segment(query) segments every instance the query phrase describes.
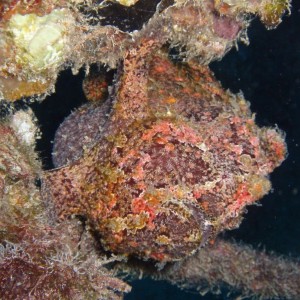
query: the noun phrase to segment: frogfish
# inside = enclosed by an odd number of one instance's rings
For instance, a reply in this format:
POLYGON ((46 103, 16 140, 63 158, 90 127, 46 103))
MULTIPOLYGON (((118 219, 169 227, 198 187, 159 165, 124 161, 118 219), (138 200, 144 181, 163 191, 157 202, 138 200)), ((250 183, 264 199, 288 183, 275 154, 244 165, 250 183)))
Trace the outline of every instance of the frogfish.
POLYGON ((56 133, 53 156, 56 169, 43 172, 42 189, 44 200, 52 204, 56 215, 61 219, 74 215, 85 217, 90 227, 97 235, 102 245, 107 251, 161 262, 176 261, 188 256, 213 241, 220 232, 238 227, 241 222, 247 205, 251 205, 271 190, 271 184, 267 176, 284 160, 287 152, 283 133, 277 128, 258 127, 255 123, 255 118, 242 94, 234 94, 224 89, 207 66, 200 65, 195 61, 177 63, 170 59, 167 52, 150 39, 141 42, 137 47, 128 50, 115 78, 115 83, 104 103, 85 105, 67 118, 56 133))

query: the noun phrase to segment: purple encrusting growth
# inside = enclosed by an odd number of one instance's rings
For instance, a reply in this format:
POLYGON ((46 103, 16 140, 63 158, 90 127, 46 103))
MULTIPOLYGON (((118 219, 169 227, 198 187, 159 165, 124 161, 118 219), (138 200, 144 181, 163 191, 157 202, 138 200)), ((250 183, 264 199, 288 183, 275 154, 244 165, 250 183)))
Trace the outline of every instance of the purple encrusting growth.
POLYGON ((213 27, 215 32, 218 36, 223 38, 226 39, 231 40, 235 39, 240 31, 242 26, 235 20, 228 18, 219 16, 214 18, 214 22, 213 27))

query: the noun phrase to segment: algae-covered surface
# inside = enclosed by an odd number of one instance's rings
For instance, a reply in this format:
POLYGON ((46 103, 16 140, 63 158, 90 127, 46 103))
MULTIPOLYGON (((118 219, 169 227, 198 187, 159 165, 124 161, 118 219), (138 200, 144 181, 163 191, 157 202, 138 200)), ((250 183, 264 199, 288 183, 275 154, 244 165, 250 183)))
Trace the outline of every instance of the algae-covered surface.
MULTIPOLYGON (((1 137, 6 144, 2 148, 5 170, 0 179, 0 188, 3 183, 3 193, 9 196, 8 189, 13 187, 16 195, 23 195, 23 186, 39 194, 40 183, 42 182, 42 197, 44 202, 49 201, 53 207, 56 205, 57 212, 67 217, 74 213, 82 216, 78 220, 62 229, 59 226, 52 228, 53 233, 48 229, 46 219, 53 217, 54 211, 45 210, 49 214, 45 220, 39 218, 32 223, 40 221, 46 227, 35 231, 27 231, 27 235, 16 233, 16 237, 23 241, 25 251, 31 242, 28 237, 36 235, 35 241, 42 241, 40 236, 43 232, 50 232, 44 238, 51 242, 47 253, 45 252, 46 266, 53 260, 55 263, 61 263, 61 259, 55 261, 57 249, 62 249, 62 257, 66 257, 69 245, 76 245, 71 249, 74 252, 74 266, 67 270, 70 278, 76 277, 76 269, 85 265, 75 259, 78 246, 87 262, 86 268, 90 266, 93 272, 90 277, 83 277, 78 282, 86 282, 86 278, 95 279, 91 289, 93 292, 96 285, 101 293, 107 288, 108 294, 116 292, 115 297, 119 296, 121 300, 123 291, 129 292, 130 288, 118 280, 115 281, 109 277, 112 273, 106 274, 103 280, 97 268, 97 263, 93 263, 94 257, 106 259, 101 252, 103 245, 106 249, 118 253, 153 259, 152 266, 148 269, 147 264, 136 265, 136 261, 121 262, 118 270, 122 270, 122 273, 131 272, 132 278, 129 276, 122 278, 132 286, 132 292, 124 296, 126 300, 147 299, 155 300, 172 299, 172 300, 186 299, 240 299, 239 295, 251 295, 251 292, 259 294, 263 299, 267 299, 267 294, 272 292, 273 273, 275 280, 283 279, 277 287, 274 280, 274 289, 282 286, 284 295, 296 295, 292 292, 300 290, 297 288, 289 292, 300 279, 296 276, 299 272, 300 239, 300 1, 292 1, 291 14, 283 17, 283 21, 275 30, 268 30, 276 26, 282 11, 288 2, 284 0, 273 1, 271 4, 267 1, 244 1, 236 5, 235 1, 203 1, 207 6, 195 10, 187 6, 178 10, 163 11, 172 1, 162 1, 158 9, 163 17, 162 19, 153 18, 146 29, 141 30, 143 22, 153 15, 157 0, 152 3, 143 0, 137 2, 132 9, 131 1, 125 1, 123 8, 115 2, 123 3, 122 1, 108 1, 108 6, 103 7, 100 5, 103 18, 98 16, 99 11, 90 2, 77 1, 76 13, 87 18, 90 31, 85 31, 87 27, 77 27, 80 29, 77 36, 84 37, 82 44, 74 39, 74 47, 63 53, 63 57, 49 57, 55 61, 54 65, 44 59, 46 56, 48 60, 49 48, 32 43, 32 49, 42 51, 43 62, 47 62, 46 67, 42 65, 43 72, 34 73, 35 69, 30 67, 30 72, 24 62, 16 59, 15 65, 14 56, 6 46, 0 58, 8 57, 9 64, 2 64, 0 83, 8 100, 14 100, 22 96, 35 95, 47 91, 47 93, 54 92, 52 87, 58 74, 54 93, 42 101, 33 101, 33 97, 17 101, 10 105, 15 107, 11 110, 21 110, 30 106, 37 118, 37 123, 40 128, 39 139, 37 140, 36 150, 43 164, 43 172, 38 161, 34 169, 33 175, 25 172, 20 172, 14 167, 15 162, 12 160, 12 167, 8 158, 19 157, 23 153, 14 142, 7 143, 6 140, 11 138, 25 125, 18 123, 9 129, 2 125, 4 134, 1 137), (238 138, 232 138, 238 141, 236 147, 232 148, 232 144, 220 144, 215 148, 215 155, 221 158, 224 153, 236 153, 223 160, 233 165, 240 163, 239 157, 241 149, 238 144, 247 145, 247 137, 249 137, 249 145, 253 145, 246 149, 258 160, 254 169, 255 162, 247 165, 252 167, 250 182, 255 182, 251 190, 244 189, 243 184, 241 189, 237 188, 239 181, 234 182, 232 186, 228 185, 232 194, 226 193, 228 203, 231 203, 231 194, 238 203, 237 206, 224 205, 226 208, 230 207, 237 214, 231 218, 229 208, 223 217, 220 202, 214 208, 201 202, 201 210, 187 215, 193 225, 193 220, 198 218, 200 234, 192 246, 189 244, 191 237, 182 236, 189 248, 180 248, 184 243, 178 242, 179 248, 161 246, 170 241, 166 235, 160 235, 158 241, 154 241, 151 235, 153 232, 153 219, 149 207, 140 201, 142 199, 134 199, 131 206, 126 201, 131 201, 132 196, 122 184, 123 175, 133 174, 128 190, 135 186, 137 180, 143 179, 139 183, 141 188, 134 190, 145 189, 157 180, 168 184, 158 187, 159 191, 171 185, 167 182, 168 171, 160 178, 151 177, 157 170, 164 170, 165 160, 158 158, 160 165, 153 169, 153 172, 143 173, 143 164, 140 167, 131 156, 122 157, 122 151, 114 152, 120 145, 126 150, 126 144, 120 134, 129 136, 128 147, 133 151, 141 148, 135 148, 139 141, 136 144, 134 139, 144 129, 141 127, 131 127, 135 124, 128 116, 141 120, 139 124, 145 125, 145 133, 149 129, 143 120, 145 114, 151 114, 146 110, 143 110, 143 105, 149 108, 152 104, 157 105, 156 118, 159 120, 166 120, 173 111, 178 111, 178 119, 169 118, 174 124, 183 120, 193 127, 198 122, 197 117, 205 115, 201 110, 198 115, 193 112, 188 114, 179 106, 172 106, 181 96, 159 85, 163 83, 165 87, 174 87, 171 85, 178 80, 179 87, 185 80, 176 76, 177 69, 173 68, 172 74, 162 78, 161 81, 156 80, 161 71, 167 74, 166 68, 171 61, 160 55, 166 55, 166 44, 171 48, 169 55, 183 73, 182 58, 186 57, 192 69, 185 74, 194 80, 198 69, 197 63, 204 64, 213 59, 221 58, 228 48, 234 45, 239 29, 242 34, 249 21, 239 14, 237 19, 232 18, 232 14, 236 18, 234 7, 248 13, 256 12, 255 3, 269 3, 258 8, 261 9, 259 16, 267 27, 267 30, 257 19, 252 22, 248 30, 250 45, 240 42, 220 61, 216 61, 209 65, 225 91, 227 88, 230 92, 223 91, 218 89, 218 83, 211 81, 211 77, 203 71, 199 73, 204 77, 199 80, 199 84, 204 80, 205 85, 195 97, 202 97, 214 108, 222 104, 213 101, 223 97, 229 118, 232 118, 232 124, 242 115, 232 116, 229 108, 231 104, 244 112, 248 110, 235 99, 243 99, 243 96, 251 104, 251 111, 254 113, 257 126, 278 127, 273 131, 279 134, 273 134, 274 139, 261 139, 261 147, 254 135, 243 135, 242 130, 238 138), (251 203, 267 192, 270 186, 269 181, 265 177, 273 168, 274 156, 277 156, 277 165, 282 161, 284 154, 284 145, 281 138, 284 131, 289 156, 269 177, 273 189, 256 204, 249 206, 240 226, 238 226, 242 218, 243 207, 251 203), (197 254, 187 259, 187 263, 176 262, 162 270, 164 264, 157 264, 158 269, 153 268, 154 261, 171 261, 181 259, 195 250, 198 247, 202 238, 201 229, 208 235, 203 234, 204 244, 202 255, 197 254), (110 160, 106 172, 105 154, 108 158, 111 153, 117 153, 116 157, 122 158, 118 163, 123 167, 122 159, 131 161, 138 172, 134 173, 128 163, 122 170, 122 176, 116 172, 110 160), (70 164, 70 178, 74 176, 75 182, 72 190, 69 189, 71 182, 62 178, 60 186, 57 183, 60 182, 60 178, 56 181, 56 174, 61 174, 60 171, 47 171, 66 163, 70 164), (146 65, 154 57, 147 47, 147 43, 151 45, 157 40, 164 45, 163 49, 160 44, 160 54, 154 60, 161 61, 163 66, 150 67, 146 65), (79 112, 75 113, 62 125, 57 135, 62 142, 54 141, 54 135, 61 123, 70 113, 88 101, 84 98, 94 97, 92 105, 81 108, 79 112), (105 194, 106 187, 121 181, 122 188, 118 199, 124 199, 116 206, 114 194, 105 194), (115 213, 110 216, 103 209, 99 213, 93 209, 101 206, 101 198, 103 195, 111 200, 112 212, 115 206, 115 213), (109 117, 110 104, 107 101, 103 108, 93 110, 93 104, 109 93, 115 104, 109 117), (76 189, 86 192, 87 197, 81 200, 81 207, 67 201, 70 198, 73 201, 76 197, 76 189), (165 281, 155 281, 151 279, 133 280, 149 273, 154 278, 165 279, 184 288, 183 291, 165 281), (148 92, 145 95, 158 95, 159 101, 153 102, 151 97, 144 97, 145 79, 150 69, 150 79, 147 84, 148 92), (118 65, 118 70, 110 70, 102 66, 100 77, 92 77, 95 68, 99 72, 99 61, 107 64, 113 69, 118 65), (60 230, 67 233, 70 225, 70 231, 76 233, 70 240, 60 241, 60 230), (113 134, 105 137, 104 146, 100 143, 97 146, 97 139, 101 141, 102 127, 113 134), (101 191, 91 202, 88 192, 94 187, 101 191), (91 64, 91 76, 85 78, 86 68, 80 68, 84 63, 91 64), (110 228, 114 229, 107 236, 108 228, 105 218, 115 220, 110 228), (260 147, 270 156, 259 162, 260 147), (92 229, 93 237, 85 232, 88 236, 85 247, 83 230, 92 229), (103 127, 102 120, 98 123, 97 118, 111 118, 106 124, 112 124, 105 127, 103 127), (132 35, 137 39, 132 39, 128 33, 135 29, 141 30, 140 36, 138 33, 132 35), (221 285, 213 279, 221 276, 221 281, 225 282, 233 287, 221 285), (140 219, 139 222, 132 218, 132 211, 136 217, 137 212, 146 219, 140 219), (188 26, 195 23, 193 16, 202 16, 199 19, 204 23, 188 26), (199 29, 202 33, 198 40, 189 39, 189 36, 195 36, 199 29), (16 150, 16 156, 13 152, 6 156, 5 151, 11 147, 16 150), (146 235, 138 236, 139 230, 147 227, 146 235), (90 176, 97 173, 100 180, 94 182, 90 176), (77 177, 83 171, 81 183, 76 184, 77 177), (253 273, 251 268, 248 276, 242 271, 247 271, 253 261, 253 273), (201 274, 193 272, 199 262, 201 274), (75 74, 78 71, 77 75, 72 74, 70 69, 61 71, 71 65, 75 74), (69 134, 69 123, 76 134, 69 134), (249 198, 249 191, 255 190, 254 197, 249 198), (192 57, 200 55, 201 58, 196 62, 192 57), (225 95, 231 95, 229 106, 225 95), (95 94, 93 90, 98 84, 100 88, 95 94), (52 192, 46 197, 44 193, 47 189, 52 192), (118 221, 124 216, 128 223, 118 221), (255 180, 262 174, 264 181, 255 180), (78 170, 72 175, 72 165, 78 170), (56 191, 67 191, 66 195, 60 194, 56 191), (76 159, 83 155, 83 159, 76 163, 76 159), (205 272, 205 262, 208 267, 208 275, 205 272), (61 65, 64 58, 67 61, 66 65, 61 65), (87 251, 92 254, 89 259, 86 255, 87 251), (124 126, 120 130, 116 127, 120 124, 124 126), (101 282, 108 283, 102 289, 101 282), (155 253, 158 244, 162 247, 155 253), (81 184, 89 181, 90 186, 81 184), (234 227, 239 227, 230 231, 225 231, 234 227), (124 63, 118 65, 120 58, 124 63), (15 85, 16 90, 8 88, 15 85), (253 275, 257 270, 258 278, 253 275), (31 77, 24 76, 32 72, 31 77), (90 157, 96 153, 96 159, 90 157), (202 14, 207 9, 208 15, 202 14), (136 99, 129 96, 136 94, 136 99), (88 123, 95 116, 93 123, 88 123), (225 241, 219 243, 220 237, 225 241), (99 31, 95 30, 100 23, 99 31), (178 49, 177 45, 185 45, 178 49), (273 151, 265 151, 264 147, 273 151), (119 29, 106 25, 117 26, 119 29), (209 4, 214 3, 214 9, 209 4), (126 226, 119 231, 120 226, 126 226), (219 232, 219 238, 214 239, 219 232), (263 287, 264 281, 268 287, 263 287), (101 170, 96 169, 99 164, 101 170), (210 44, 209 39, 215 42, 210 44), (51 158, 54 157, 54 166, 51 158), (88 165, 87 174, 84 174, 88 165), (269 12, 272 11, 275 13, 270 15, 269 12), (102 246, 96 243, 102 242, 102 246), (143 181, 145 175, 148 177, 143 181), (286 286, 284 282, 289 281, 286 286), (50 179, 47 187, 47 180, 50 179), (279 256, 288 258, 282 259, 279 256), (257 172, 257 177, 253 173, 257 172), (235 270, 231 266, 238 268, 235 270), (93 33, 97 38, 94 39, 93 33), (102 150, 98 151, 99 146, 102 150), (182 56, 177 54, 186 54, 182 56), (97 61, 98 64, 92 64, 97 61), (264 171, 264 168, 270 171, 264 171)), ((0 21, 5 24, 5 19, 15 12, 14 6, 17 3, 17 8, 15 9, 23 14, 24 5, 22 1, 18 9, 18 3, 9 0, 0 4, 0 21)), ((152 140, 151 133, 140 135, 150 143, 166 144, 168 151, 174 151, 174 145, 164 141, 169 138, 168 132, 164 138, 152 140)), ((227 132, 221 130, 219 133, 219 126, 211 127, 214 130, 209 133, 205 132, 204 137, 213 141, 212 145, 218 145, 218 138, 213 137, 227 132)), ((185 172, 185 163, 175 165, 175 175, 183 170, 183 184, 194 176, 192 173, 185 172)), ((6 231, 4 230, 4 240, 8 240, 1 247, 6 251, 16 251, 10 245, 11 242, 18 242, 17 238, 12 239, 10 233, 6 235, 6 231)), ((201 147, 192 153, 200 152, 205 148, 191 135, 186 137, 188 144, 195 142, 195 145, 201 147)), ((46 13, 43 5, 48 5, 46 0, 40 7, 39 1, 33 1, 33 11, 36 5, 41 9, 37 10, 38 16, 46 13)), ((68 31, 57 32, 53 24, 48 29, 58 38, 69 34, 68 31)), ((174 240, 181 240, 176 238, 176 222, 173 225, 169 222, 170 230, 167 231, 174 240)), ((26 152, 23 159, 29 155, 28 162, 35 159, 35 155, 30 154, 33 149, 26 152)), ((192 96, 190 86, 186 85, 183 94, 192 96)), ((2 273, 1 282, 14 283, 2 273)), ((253 128, 250 117, 246 126, 240 128, 253 128)), ((9 293, 9 284, 3 289, 6 298, 9 293)), ((74 280, 73 283, 67 283, 75 291, 77 288, 74 280)), ((13 262, 7 272, 15 273, 13 262)), ((179 195, 179 190, 170 188, 171 193, 179 195)), ((61 173, 69 176, 69 166, 61 173)), ((17 206, 13 201, 20 198, 12 198, 11 204, 15 209, 17 206)), ((60 47, 54 46, 53 49, 61 54, 60 47)), ((193 164, 193 157, 188 157, 186 161, 193 164)), ((158 227, 160 233, 166 230, 164 226, 158 227)), ((0 109, 3 109, 5 115, 6 107, 2 102, 0 109)), ((158 134, 163 132, 162 127, 157 126, 158 134)), ((177 145, 182 143, 182 136, 178 137, 177 145)), ((64 277, 53 279, 53 285, 64 277)), ((229 178, 234 173, 226 175, 226 170, 222 176, 229 178)), ((241 34, 240 39, 245 42, 246 36, 241 34)), ((202 174, 198 169, 194 168, 196 174, 202 174)), ((10 34, 6 36, 7 41, 13 36, 10 34)), ((14 49, 20 55, 18 45, 14 49)), ((72 29, 73 39, 77 33, 72 29)), ((242 177, 244 173, 242 168, 239 171, 242 177)), ((209 196, 209 201, 218 197, 209 196)), ((31 255, 39 257, 33 250, 31 255)), ((54 217, 49 224, 53 227, 54 217)), ((18 120, 18 114, 14 114, 14 118, 18 120)), ((184 2, 179 0, 175 2, 182 4, 184 2)), ((66 27, 73 23, 64 23, 66 27)), ((203 128, 196 129, 203 133, 203 128)), ((175 155, 180 158, 180 151, 175 155)), ((4 225, 7 220, 4 218, 2 221, 4 225)), ((155 224, 159 224, 159 216, 155 224)), ((150 161, 144 160, 145 165, 150 161)), ((52 42, 56 45, 56 38, 52 42)), ((143 196, 148 193, 140 193, 143 196)), ((182 211, 178 210, 178 216, 182 211)), ((18 290, 14 290, 17 296, 18 290)), ((227 171, 237 170, 234 168, 227 171)), ((280 296, 277 299, 284 299, 280 296)), ((30 46, 26 44, 26 49, 30 46)), ((201 165, 205 169, 205 164, 201 165)), ((0 266, 5 267, 5 263, 0 266)))
MULTIPOLYGON (((233 238, 267 251, 273 251, 279 254, 298 257, 300 252, 300 223, 300 112, 300 4, 296 1, 292 1, 292 14, 285 18, 275 31, 266 30, 258 20, 254 21, 249 30, 250 46, 239 44, 238 52, 234 49, 220 62, 214 62, 211 67, 224 87, 236 93, 242 91, 245 97, 251 104, 251 109, 256 115, 256 120, 260 126, 271 126, 275 124, 286 133, 286 140, 289 154, 285 162, 271 176, 273 191, 261 200, 261 206, 250 206, 243 222, 238 229, 224 234, 226 238, 233 238)), ((33 104, 44 134, 42 140, 38 142, 38 150, 42 151, 45 164, 51 169, 50 155, 51 151, 51 143, 56 129, 63 119, 69 114, 70 110, 82 104, 82 96, 81 85, 83 73, 73 78, 67 71, 60 75, 57 85, 57 93, 46 99, 42 104, 33 104)), ((174 300, 185 299, 224 299, 226 293, 215 295, 208 294, 204 296, 191 292, 182 291, 167 283, 145 279, 132 282, 133 290, 124 299, 156 299, 174 300)))

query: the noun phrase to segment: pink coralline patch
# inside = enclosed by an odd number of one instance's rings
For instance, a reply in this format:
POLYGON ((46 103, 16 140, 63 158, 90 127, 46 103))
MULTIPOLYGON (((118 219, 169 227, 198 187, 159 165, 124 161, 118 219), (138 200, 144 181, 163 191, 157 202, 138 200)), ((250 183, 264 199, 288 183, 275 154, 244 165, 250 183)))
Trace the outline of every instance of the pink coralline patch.
POLYGON ((271 149, 274 151, 274 156, 282 159, 285 157, 286 153, 286 149, 285 144, 283 144, 276 131, 277 130, 268 129, 266 133, 266 137, 271 149))
POLYGON ((236 193, 233 195, 233 199, 237 208, 245 203, 246 203, 250 204, 253 200, 253 198, 249 192, 248 189, 247 184, 243 183, 243 184, 238 185, 236 193))
MULTIPOLYGON (((117 91, 103 104, 110 113, 95 137, 98 141, 88 144, 81 140, 71 144, 74 151, 66 151, 68 143, 62 143, 61 137, 65 135, 77 136, 79 130, 69 119, 61 127, 55 141, 56 156, 64 152, 64 161, 71 161, 71 165, 43 174, 43 192, 55 205, 57 213, 60 217, 76 214, 86 216, 92 228, 100 234, 103 247, 113 252, 162 261, 178 260, 191 254, 214 239, 223 230, 235 228, 240 224, 245 207, 259 199, 269 191, 271 186, 267 176, 285 157, 286 149, 282 133, 276 129, 260 128, 255 125, 248 103, 241 97, 224 90, 214 78, 208 68, 192 64, 177 65, 170 61, 165 53, 151 41, 143 41, 139 47, 128 51, 123 66, 123 71, 118 74, 120 80, 117 91), (79 154, 83 155, 80 159, 74 160, 79 154), (82 153, 83 148, 90 149, 82 153)), ((75 121, 84 119, 86 123, 97 124, 97 116, 86 109, 72 116, 75 121)), ((84 135, 84 131, 80 130, 80 136, 84 135)))
POLYGON ((132 201, 132 209, 133 213, 137 214, 145 212, 148 214, 148 221, 147 219, 148 224, 147 225, 149 229, 154 229, 155 225, 154 226, 153 221, 155 218, 156 213, 155 208, 155 201, 154 203, 150 203, 146 200, 142 198, 137 198, 132 201))
POLYGON ((214 21, 213 26, 214 30, 217 35, 218 36, 225 39, 231 40, 235 39, 240 31, 241 27, 241 24, 240 24, 235 20, 225 17, 219 16, 214 18, 214 21))
POLYGON ((148 130, 143 134, 142 139, 146 141, 152 140, 155 136, 156 141, 160 144, 165 144, 167 143, 176 137, 180 143, 187 143, 196 144, 201 142, 201 137, 197 135, 197 132, 190 127, 183 124, 178 124, 179 126, 167 121, 163 121, 154 125, 151 129, 148 130), (164 138, 161 137, 164 136, 164 138))

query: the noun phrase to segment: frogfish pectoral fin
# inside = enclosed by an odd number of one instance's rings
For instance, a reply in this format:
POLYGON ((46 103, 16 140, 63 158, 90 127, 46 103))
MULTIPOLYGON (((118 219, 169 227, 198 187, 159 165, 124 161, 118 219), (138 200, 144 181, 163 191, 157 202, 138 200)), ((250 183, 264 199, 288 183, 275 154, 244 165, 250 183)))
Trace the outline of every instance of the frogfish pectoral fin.
POLYGON ((82 206, 80 202, 80 192, 79 194, 80 186, 78 183, 78 177, 73 175, 78 173, 77 169, 77 165, 73 165, 45 172, 42 177, 42 188, 41 186, 42 196, 46 205, 54 209, 54 213, 59 219, 63 219, 71 215, 82 215, 82 206))

